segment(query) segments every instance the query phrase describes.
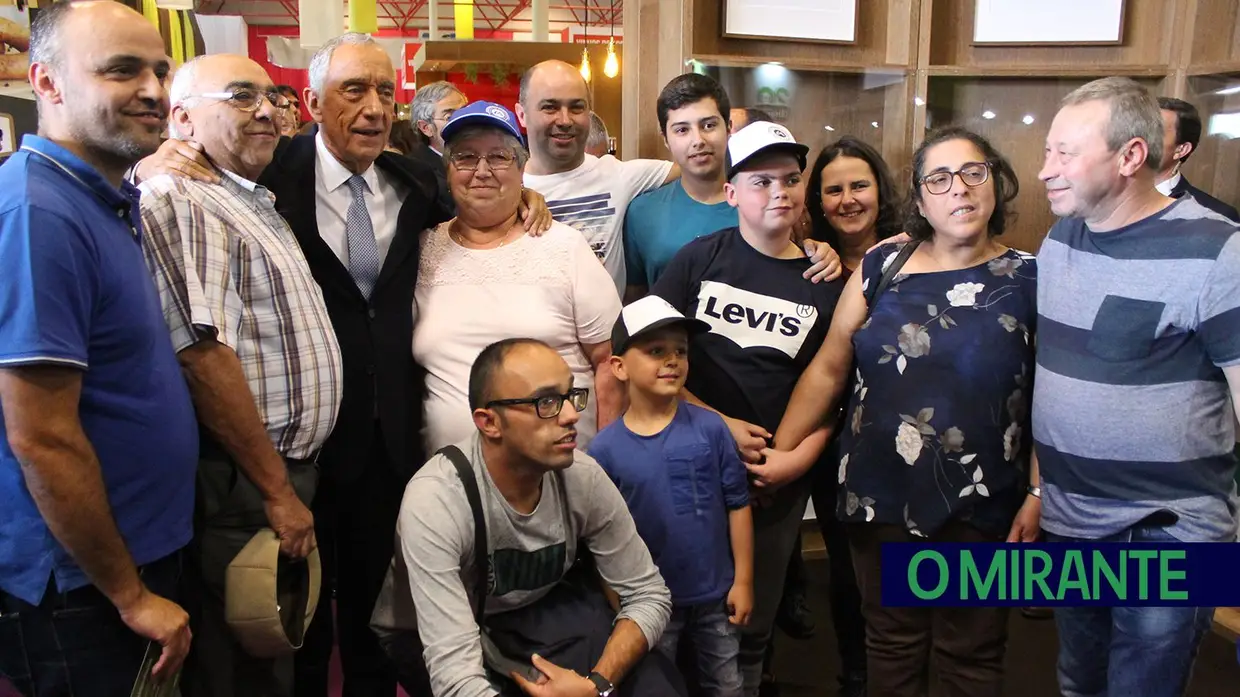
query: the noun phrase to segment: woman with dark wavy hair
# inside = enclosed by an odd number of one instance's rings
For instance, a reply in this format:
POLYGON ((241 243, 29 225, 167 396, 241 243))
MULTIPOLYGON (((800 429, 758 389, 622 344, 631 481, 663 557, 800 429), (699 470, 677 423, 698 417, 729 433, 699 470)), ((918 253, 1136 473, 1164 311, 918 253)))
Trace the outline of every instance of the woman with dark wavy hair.
POLYGON ((879 241, 900 233, 900 199, 895 182, 885 161, 876 149, 856 137, 847 135, 824 147, 811 167, 806 205, 812 222, 812 238, 829 244, 840 255, 847 277, 859 266, 866 251, 879 241))
POLYGON ((1036 311, 1036 265, 1034 256, 1005 247, 999 241, 1019 186, 1010 164, 985 138, 960 127, 932 132, 914 153, 906 230, 914 239, 906 256, 904 244, 883 244, 866 256, 844 290, 826 340, 799 382, 775 438, 780 450, 793 448, 827 419, 848 389, 846 413, 834 426, 841 432, 835 472, 840 490, 836 515, 845 521, 866 624, 869 694, 887 697, 925 696, 933 659, 943 693, 962 697, 1000 697, 1007 635, 1007 611, 1003 608, 885 608, 881 602, 881 544, 919 539, 941 542, 1033 541, 1038 535, 1041 510, 1035 459, 1031 457, 1029 421, 1036 311), (881 280, 890 269, 890 284, 883 290, 881 280))

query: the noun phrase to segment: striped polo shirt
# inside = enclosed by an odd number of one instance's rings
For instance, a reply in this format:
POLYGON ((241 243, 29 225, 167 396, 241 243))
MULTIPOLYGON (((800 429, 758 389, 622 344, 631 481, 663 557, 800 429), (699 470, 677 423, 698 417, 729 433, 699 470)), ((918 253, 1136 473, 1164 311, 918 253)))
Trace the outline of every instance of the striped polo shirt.
POLYGON ((1184 541, 1235 541, 1237 522, 1234 448, 1236 420, 1222 368, 1240 364, 1240 228, 1186 196, 1140 222, 1106 233, 1091 232, 1081 219, 1062 219, 1053 226, 1039 253, 1037 364, 1033 405, 1033 429, 1043 482, 1043 529, 1056 534, 1093 540, 1119 533, 1152 515, 1175 519, 1166 531, 1184 541))

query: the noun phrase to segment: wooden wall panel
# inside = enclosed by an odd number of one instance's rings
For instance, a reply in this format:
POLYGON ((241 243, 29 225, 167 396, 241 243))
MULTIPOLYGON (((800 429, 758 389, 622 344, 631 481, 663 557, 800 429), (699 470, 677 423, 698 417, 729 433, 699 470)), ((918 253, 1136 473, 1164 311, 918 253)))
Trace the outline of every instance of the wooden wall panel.
POLYGON ((1100 68, 1105 65, 1113 72, 1133 72, 1142 68, 1165 70, 1171 61, 1172 28, 1176 25, 1177 3, 1169 0, 1127 0, 1123 44, 1111 46, 972 46, 976 0, 933 0, 933 16, 930 40, 930 65, 1005 71, 1028 69, 1100 68))
POLYGON ((1196 0, 1196 19, 1192 38, 1191 57, 1191 64, 1214 64, 1240 60, 1240 12, 1240 4, 1233 0, 1196 0))
POLYGON ((913 55, 907 42, 910 35, 909 19, 914 15, 915 0, 862 0, 858 3, 857 40, 854 44, 836 44, 732 38, 723 37, 723 0, 693 0, 692 53, 708 63, 712 57, 734 57, 757 63, 768 61, 780 61, 800 67, 850 66, 854 68, 875 67, 892 64, 909 66, 913 55), (889 41, 889 23, 893 39, 889 41))

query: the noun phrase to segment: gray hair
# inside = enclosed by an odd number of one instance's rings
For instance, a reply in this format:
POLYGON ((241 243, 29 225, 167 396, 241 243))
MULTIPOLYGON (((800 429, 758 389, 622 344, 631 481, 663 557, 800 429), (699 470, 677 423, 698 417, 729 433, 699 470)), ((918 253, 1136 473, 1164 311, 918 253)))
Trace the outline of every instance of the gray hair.
POLYGON ((1062 100, 1060 107, 1072 106, 1094 101, 1105 101, 1111 109, 1106 131, 1106 142, 1111 151, 1116 151, 1132 139, 1139 138, 1145 141, 1148 151, 1145 164, 1153 170, 1159 169, 1163 146, 1163 123, 1157 99, 1147 90, 1132 79, 1125 77, 1108 77, 1093 81, 1073 91, 1062 100))
POLYGON ((40 8, 31 24, 30 30, 29 57, 30 63, 44 64, 58 67, 61 57, 61 29, 64 21, 76 3, 68 0, 62 0, 40 8))
POLYGON ((502 136, 505 147, 509 148, 515 153, 516 165, 523 169, 529 158, 529 152, 519 139, 501 127, 481 124, 472 124, 464 126, 454 134, 450 140, 445 142, 444 157, 445 166, 451 166, 451 158, 461 143, 472 137, 485 134, 498 133, 502 136))
POLYGON ((371 35, 361 33, 351 32, 332 38, 316 50, 311 59, 308 72, 310 89, 322 99, 326 77, 334 51, 342 45, 379 45, 371 35))
POLYGON ((597 147, 604 147, 608 145, 609 135, 605 123, 596 112, 591 111, 590 116, 590 128, 586 143, 586 148, 597 147))
MULTIPOLYGON (((200 63, 211 54, 207 54, 189 60, 176 69, 169 91, 170 109, 183 104, 190 99, 196 86, 197 72, 200 63)), ((181 138, 170 112, 168 120, 169 135, 173 138, 181 138)))
POLYGON ((419 121, 430 123, 434 121, 436 104, 453 93, 464 95, 462 91, 450 82, 444 81, 438 81, 418 88, 411 103, 411 119, 415 124, 419 121))

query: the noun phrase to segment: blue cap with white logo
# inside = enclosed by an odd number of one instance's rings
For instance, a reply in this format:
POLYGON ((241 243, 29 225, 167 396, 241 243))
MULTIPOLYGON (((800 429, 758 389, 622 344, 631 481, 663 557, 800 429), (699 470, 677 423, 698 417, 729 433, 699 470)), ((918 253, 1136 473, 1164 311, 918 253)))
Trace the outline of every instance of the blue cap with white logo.
POLYGON ((490 125, 501 129, 514 136, 524 144, 524 140, 518 124, 517 118, 513 112, 499 104, 485 101, 476 101, 454 112, 443 128, 441 134, 446 144, 462 127, 469 125, 490 125))

